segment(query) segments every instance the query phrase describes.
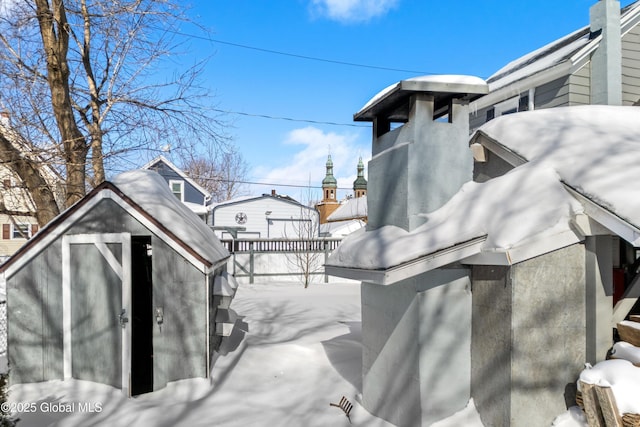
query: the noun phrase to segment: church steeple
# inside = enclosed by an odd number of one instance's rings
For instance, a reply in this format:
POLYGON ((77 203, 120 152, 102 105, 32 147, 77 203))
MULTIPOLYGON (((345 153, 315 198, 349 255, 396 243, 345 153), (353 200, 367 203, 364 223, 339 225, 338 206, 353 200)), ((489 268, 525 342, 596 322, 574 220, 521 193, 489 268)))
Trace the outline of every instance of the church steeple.
POLYGON ((337 201, 337 181, 333 175, 333 163, 330 154, 328 157, 326 164, 326 175, 322 182, 323 194, 323 202, 330 201, 337 201))
POLYGON ((357 198, 366 195, 367 189, 367 182, 364 176, 364 166, 361 156, 357 166, 357 177, 353 184, 354 195, 356 199, 357 198))

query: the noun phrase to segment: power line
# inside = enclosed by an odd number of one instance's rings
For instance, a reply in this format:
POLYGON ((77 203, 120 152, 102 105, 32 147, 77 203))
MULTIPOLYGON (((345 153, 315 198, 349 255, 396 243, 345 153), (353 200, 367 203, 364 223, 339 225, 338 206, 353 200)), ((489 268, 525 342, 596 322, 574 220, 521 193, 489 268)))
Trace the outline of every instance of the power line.
POLYGON ((287 117, 279 116, 274 116, 263 114, 255 114, 243 112, 227 110, 218 109, 212 108, 211 111, 229 114, 233 114, 251 117, 263 118, 267 119, 276 120, 282 120, 286 121, 328 125, 335 126, 341 126, 356 127, 360 128, 371 127, 368 125, 364 125, 353 123, 341 123, 326 121, 322 121, 306 119, 299 119, 287 117))
POLYGON ((437 73, 403 69, 356 63, 310 56, 263 48, 216 39, 209 37, 186 33, 174 30, 164 29, 165 31, 182 36, 211 42, 235 47, 267 53, 320 62, 329 63, 347 66, 380 70, 399 72, 422 75, 431 74, 439 74, 437 73))

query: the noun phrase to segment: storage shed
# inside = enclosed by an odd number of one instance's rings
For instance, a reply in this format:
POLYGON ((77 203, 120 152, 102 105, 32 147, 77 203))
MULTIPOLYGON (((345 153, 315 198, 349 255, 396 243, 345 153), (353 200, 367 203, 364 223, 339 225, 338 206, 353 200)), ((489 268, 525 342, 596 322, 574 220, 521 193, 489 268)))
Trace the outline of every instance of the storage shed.
POLYGON ((6 286, 8 321, 8 352, 11 384, 73 378, 103 383, 122 389, 126 395, 135 395, 159 389, 171 381, 209 376, 211 359, 223 334, 230 331, 229 325, 217 325, 216 319, 231 318, 224 313, 235 290, 235 281, 226 275, 226 262, 229 255, 209 227, 173 195, 163 178, 154 171, 138 170, 119 175, 111 182, 104 182, 46 226, 0 268, 0 285, 6 286), (223 288, 214 285, 218 276, 223 276, 227 285, 223 288))

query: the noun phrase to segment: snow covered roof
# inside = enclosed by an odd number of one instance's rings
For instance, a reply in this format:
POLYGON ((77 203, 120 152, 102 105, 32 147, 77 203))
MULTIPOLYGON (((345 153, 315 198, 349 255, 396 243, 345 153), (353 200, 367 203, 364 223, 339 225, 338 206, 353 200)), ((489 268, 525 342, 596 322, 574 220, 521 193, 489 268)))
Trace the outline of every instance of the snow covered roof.
POLYGON ((208 261, 213 264, 229 256, 228 252, 220 242, 207 224, 178 199, 173 194, 162 177, 155 172, 146 170, 135 170, 118 175, 112 181, 112 183, 177 237, 193 249, 208 261))
POLYGON ((578 220, 586 215, 636 246, 640 246, 640 206, 636 196, 640 174, 640 107, 582 106, 532 111, 502 116, 482 126, 472 137, 471 142, 479 142, 505 159, 510 159, 514 169, 506 174, 483 183, 469 182, 441 208, 425 216, 426 224, 410 232, 394 226, 385 226, 375 230, 357 232, 346 238, 327 263, 330 274, 388 284, 400 279, 409 267, 414 274, 456 262, 501 265, 510 265, 580 241, 584 238, 578 220))
POLYGON ((326 218, 329 222, 347 220, 367 217, 367 195, 356 198, 349 199, 343 203, 330 215, 326 218))
POLYGON ((393 276, 393 270, 422 260, 429 261, 422 271, 427 271, 484 252, 494 256, 490 261, 497 264, 510 264, 532 256, 532 250, 536 252, 534 256, 557 248, 559 242, 563 246, 580 241, 571 228, 571 218, 582 211, 582 207, 565 189, 553 169, 524 165, 502 176, 484 183, 469 182, 443 207, 425 216, 427 220, 425 224, 410 232, 395 226, 386 226, 370 231, 358 231, 347 237, 329 259, 327 265, 334 272, 331 267, 355 270, 388 270, 383 277, 368 277, 381 283, 391 283, 403 275, 393 276), (446 251, 450 256, 443 257, 439 263, 433 259, 446 251), (458 251, 454 256, 450 253, 458 247, 470 249, 458 251))
MULTIPOLYGON (((491 76, 487 80, 491 94, 476 101, 475 108, 482 108, 510 96, 516 95, 527 88, 536 86, 576 71, 586 64, 591 54, 600 44, 602 37, 599 33, 591 33, 590 26, 586 26, 548 44, 509 63, 491 76), (535 83, 530 83, 528 79, 535 79, 535 83)), ((640 20, 640 2, 636 2, 621 9, 621 31, 623 35, 640 20)))
MULTIPOLYGON (((640 174, 640 108, 636 107, 590 106, 565 107, 532 111, 498 117, 479 128, 472 137, 471 142, 479 142, 488 147, 502 148, 526 161, 555 170, 562 181, 586 199, 631 226, 640 229, 640 206, 636 196, 640 174)), ((630 242, 640 246, 640 233, 636 238, 624 237, 630 242)), ((598 216, 597 220, 607 227, 614 227, 598 216)), ((594 215, 598 212, 589 211, 594 215)))
POLYGON ((320 225, 320 235, 327 235, 334 237, 342 237, 350 234, 364 227, 367 224, 363 221, 358 219, 352 219, 348 220, 338 221, 332 222, 328 222, 320 225))
POLYGON ((479 95, 488 93, 488 87, 486 82, 478 77, 462 75, 426 75, 400 81, 389 86, 378 93, 354 115, 354 121, 371 121, 379 114, 390 114, 391 118, 400 120, 407 114, 402 107, 403 99, 416 92, 447 94, 450 99, 454 95, 468 99, 476 99, 479 95))
POLYGON ((229 257, 229 253, 219 241, 212 230, 193 212, 175 197, 162 177, 154 171, 146 170, 135 170, 118 175, 112 182, 104 182, 71 207, 61 213, 22 246, 17 253, 0 267, 0 271, 6 278, 10 277, 40 252, 64 233, 71 226, 85 215, 102 200, 107 199, 114 201, 203 272, 208 272, 220 265, 229 257))

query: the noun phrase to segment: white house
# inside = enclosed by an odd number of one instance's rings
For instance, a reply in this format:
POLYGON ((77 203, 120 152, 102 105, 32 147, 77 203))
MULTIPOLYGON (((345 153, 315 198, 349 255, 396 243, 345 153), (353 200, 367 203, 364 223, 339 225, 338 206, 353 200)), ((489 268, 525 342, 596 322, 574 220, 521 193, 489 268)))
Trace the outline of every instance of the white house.
MULTIPOLYGON (((29 239, 38 232, 39 226, 35 216, 36 207, 29 193, 24 187, 21 179, 12 169, 5 165, 0 164, 0 201, 3 211, 0 215, 0 222, 2 229, 0 237, 0 260, 4 260, 17 251, 29 239)), ((0 112, 0 127, 18 149, 30 156, 38 156, 30 151, 28 145, 22 141, 20 136, 11 128, 9 112, 0 112)), ((44 178, 52 188, 55 196, 60 205, 63 192, 61 184, 62 179, 54 169, 42 161, 44 165, 41 170, 44 178)))
POLYGON ((257 238, 274 239, 287 238, 291 239, 318 237, 319 233, 319 215, 317 210, 312 207, 306 206, 285 195, 279 195, 272 191, 273 193, 255 197, 256 196, 243 197, 210 205, 210 223, 214 228, 217 236, 222 239, 237 238, 257 238))

